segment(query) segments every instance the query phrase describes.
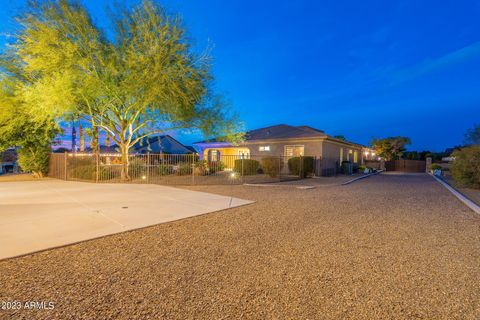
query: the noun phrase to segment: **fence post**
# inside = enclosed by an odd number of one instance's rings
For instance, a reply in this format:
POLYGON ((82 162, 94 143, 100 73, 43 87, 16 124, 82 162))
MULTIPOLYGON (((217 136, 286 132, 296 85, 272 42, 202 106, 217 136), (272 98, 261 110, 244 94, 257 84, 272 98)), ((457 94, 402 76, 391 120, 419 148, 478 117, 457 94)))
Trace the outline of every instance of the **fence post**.
POLYGON ((150 152, 147 152, 146 170, 146 183, 149 184, 150 178, 150 152))
MULTIPOLYGON (((242 157, 241 160, 241 171, 240 175, 241 183, 243 183, 244 177, 244 155, 240 156, 242 157)), ((235 163, 235 160, 234 161, 235 163)), ((235 165, 234 166, 235 168, 235 165)))
POLYGON ((303 177, 303 157, 304 156, 300 155, 300 167, 299 178, 302 179, 303 177))
POLYGON ((68 162, 67 160, 68 154, 65 150, 64 155, 64 180, 66 181, 68 180, 67 175, 67 166, 68 162))
POLYGON ((98 183, 99 181, 99 152, 95 152, 96 169, 96 178, 95 176, 96 181, 94 182, 98 183))
POLYGON ((192 185, 195 185, 195 170, 194 159, 195 161, 194 156, 194 154, 192 153, 191 161, 192 161, 191 165, 192 169, 192 185))

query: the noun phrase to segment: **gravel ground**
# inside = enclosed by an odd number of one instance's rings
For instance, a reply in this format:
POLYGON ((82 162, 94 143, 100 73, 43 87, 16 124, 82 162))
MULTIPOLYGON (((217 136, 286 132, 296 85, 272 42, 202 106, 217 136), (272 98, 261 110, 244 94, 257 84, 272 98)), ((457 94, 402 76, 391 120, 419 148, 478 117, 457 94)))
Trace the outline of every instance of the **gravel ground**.
POLYGON ((241 319, 480 319, 480 217, 467 208, 439 184, 427 175, 382 175, 365 179, 350 185, 300 190, 293 187, 261 189, 247 186, 209 186, 188 188, 255 200, 255 204, 86 242, 67 247, 0 262, 0 301, 54 301, 55 309, 48 311, 0 311, 0 318, 27 319, 241 319))
POLYGON ((480 205, 480 190, 476 189, 462 187, 457 184, 453 178, 449 175, 443 177, 444 181, 445 181, 469 199, 474 202, 478 205, 480 205))

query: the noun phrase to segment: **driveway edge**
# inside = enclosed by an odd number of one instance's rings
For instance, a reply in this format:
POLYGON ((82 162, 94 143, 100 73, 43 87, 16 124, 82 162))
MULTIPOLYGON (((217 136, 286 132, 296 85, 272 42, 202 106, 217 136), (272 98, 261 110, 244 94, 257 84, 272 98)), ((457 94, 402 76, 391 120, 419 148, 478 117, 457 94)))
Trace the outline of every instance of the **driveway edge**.
POLYGON ((448 190, 462 202, 471 209, 478 214, 480 214, 480 206, 475 203, 466 197, 454 188, 440 178, 439 178, 434 175, 430 174, 434 179, 442 185, 448 190))
POLYGON ((358 177, 351 180, 347 181, 343 183, 340 184, 342 185, 347 185, 359 180, 367 178, 374 175, 377 175, 384 171, 385 170, 381 170, 379 171, 365 175, 365 176, 358 177))

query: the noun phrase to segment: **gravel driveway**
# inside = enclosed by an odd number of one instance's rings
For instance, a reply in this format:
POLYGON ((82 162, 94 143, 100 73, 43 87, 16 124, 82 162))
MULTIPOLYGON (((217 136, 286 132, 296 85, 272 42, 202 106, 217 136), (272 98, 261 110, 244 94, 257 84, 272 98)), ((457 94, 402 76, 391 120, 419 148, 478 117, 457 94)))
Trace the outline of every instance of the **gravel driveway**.
POLYGON ((381 174, 350 185, 301 190, 294 188, 260 188, 244 186, 193 187, 189 188, 258 201, 255 204, 86 242, 76 245, 0 262, 0 301, 39 301, 54 302, 54 310, 44 310, 8 312, 0 310, 0 319, 13 315, 15 319, 149 319, 199 319, 240 318, 263 319, 480 319, 480 216, 472 212, 428 175, 385 175, 381 174))

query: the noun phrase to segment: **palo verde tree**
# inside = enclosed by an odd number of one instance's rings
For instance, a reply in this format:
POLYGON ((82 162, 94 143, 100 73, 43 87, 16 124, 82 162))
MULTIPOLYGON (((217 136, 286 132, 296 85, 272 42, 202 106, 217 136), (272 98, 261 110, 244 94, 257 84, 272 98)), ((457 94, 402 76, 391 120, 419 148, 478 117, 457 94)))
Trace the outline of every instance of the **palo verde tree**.
POLYGON ((29 111, 30 107, 23 97, 28 94, 28 87, 23 83, 11 78, 3 78, 0 82, 0 151, 13 146, 18 147, 18 159, 20 167, 25 171, 32 172, 35 177, 42 177, 47 172, 48 166, 48 155, 51 151, 51 145, 55 137, 60 131, 59 127, 55 121, 47 116, 45 117, 32 117, 29 111))
POLYGON ((403 154, 406 149, 405 146, 411 143, 410 138, 404 137, 396 136, 398 137, 390 137, 382 139, 374 139, 371 143, 373 148, 379 156, 385 158, 385 160, 390 160, 399 159, 403 154))
POLYGON ((13 50, 5 61, 10 62, 10 70, 21 70, 17 74, 35 75, 36 80, 32 82, 29 99, 36 102, 39 109, 35 112, 49 114, 57 120, 72 116, 90 120, 92 133, 104 130, 119 147, 122 155, 122 179, 129 179, 128 169, 129 149, 137 142, 150 135, 176 129, 199 129, 206 135, 222 135, 234 140, 239 139, 236 117, 229 114, 222 99, 211 92, 211 60, 208 53, 196 54, 192 49, 188 38, 179 18, 167 15, 163 9, 153 2, 145 1, 130 10, 122 9, 115 13, 113 36, 107 37, 101 29, 94 25, 87 11, 80 3, 66 0, 53 0, 33 3, 31 10, 20 19, 22 27, 13 50))

